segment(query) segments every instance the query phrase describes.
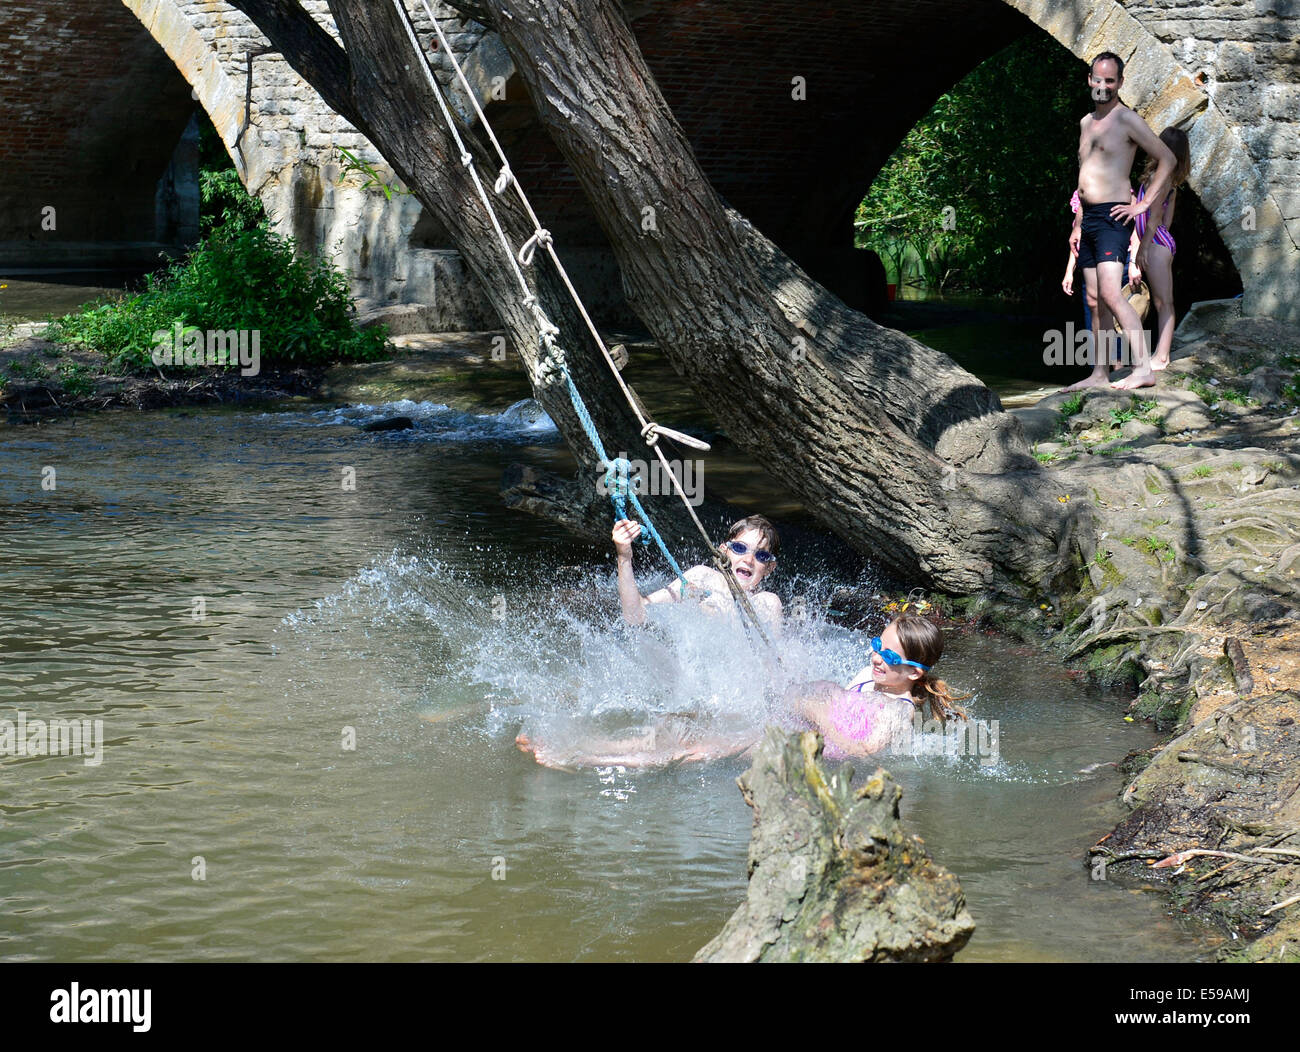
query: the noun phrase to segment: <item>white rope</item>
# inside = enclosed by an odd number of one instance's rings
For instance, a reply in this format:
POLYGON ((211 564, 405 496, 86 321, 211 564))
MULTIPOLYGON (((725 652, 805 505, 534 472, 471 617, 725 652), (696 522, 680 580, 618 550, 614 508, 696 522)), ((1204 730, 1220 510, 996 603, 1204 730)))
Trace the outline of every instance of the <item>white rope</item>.
POLYGON ((525 266, 531 265, 536 247, 540 245, 549 248, 552 242, 552 237, 549 231, 539 228, 524 244, 521 248, 518 257, 520 263, 525 266))
MULTIPOLYGON (((570 278, 554 249, 549 232, 543 227, 526 194, 510 168, 508 159, 479 102, 477 93, 470 84, 439 21, 428 0, 420 0, 440 44, 479 122, 489 139, 501 165, 501 174, 496 183, 497 192, 502 193, 512 186, 534 229, 533 235, 520 251, 519 260, 523 266, 530 265, 538 244, 544 247, 593 339, 606 360, 617 383, 643 430, 650 422, 642 414, 570 278)), ((689 509, 690 503, 661 451, 660 457, 679 495, 689 509)), ((491 202, 481 194, 485 207, 492 211, 491 202)), ((457 144, 462 143, 458 132, 453 128, 457 144)), ((408 33, 415 40, 408 17, 408 33)), ((449 120, 447 108, 443 105, 444 119, 449 120)))
MULTIPOLYGON (((537 321, 543 343, 556 363, 562 363, 562 354, 554 339, 560 332, 546 316, 529 287, 520 267, 532 265, 537 246, 545 249, 596 345, 600 350, 628 404, 641 426, 641 433, 647 444, 656 453, 676 492, 710 550, 712 543, 664 452, 657 443, 661 433, 694 448, 709 451, 709 444, 658 425, 645 418, 554 248, 551 235, 542 225, 522 187, 514 176, 506 156, 428 0, 420 0, 443 51, 449 61, 476 116, 497 154, 501 167, 493 189, 498 195, 513 187, 535 231, 521 248, 517 258, 513 252, 428 62, 425 58, 402 0, 393 0, 406 27, 408 37, 417 55, 465 166, 471 175, 480 199, 489 216, 523 292, 523 305, 531 308, 537 321)), ((715 551, 714 559, 735 596, 751 619, 761 639, 767 640, 751 604, 715 551)))

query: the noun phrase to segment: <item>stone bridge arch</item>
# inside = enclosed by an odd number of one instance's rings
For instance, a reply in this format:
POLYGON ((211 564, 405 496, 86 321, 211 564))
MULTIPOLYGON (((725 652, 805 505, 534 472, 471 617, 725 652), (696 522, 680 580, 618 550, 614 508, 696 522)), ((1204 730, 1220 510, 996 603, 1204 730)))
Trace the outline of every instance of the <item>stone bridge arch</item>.
POLYGON ((1040 0, 1004 0, 1082 59, 1110 50, 1126 61, 1123 101, 1137 110, 1157 132, 1169 124, 1181 127, 1189 135, 1191 162, 1190 186, 1212 216, 1242 280, 1246 313, 1300 322, 1300 130, 1300 89, 1295 82, 1300 63, 1300 7, 1292 0, 1257 0, 1249 10, 1228 3, 1193 5, 1167 0, 1122 4, 1112 0, 1095 0, 1087 5, 1040 0))
MULTIPOLYGON (((1156 127, 1180 122, 1190 135, 1193 151, 1192 187, 1213 217, 1244 283, 1246 311, 1300 322, 1300 97, 1293 72, 1300 64, 1298 0, 1204 0, 1194 7, 1183 0, 781 0, 627 0, 626 9, 652 69, 718 191, 831 288, 838 257, 851 250, 853 208, 889 154, 943 91, 1034 23, 1080 58, 1111 49, 1128 60, 1124 98, 1156 127), (807 80, 808 100, 801 111, 788 104, 796 75, 807 80)), ((374 150, 275 54, 254 59, 251 113, 244 113, 247 55, 266 43, 245 17, 222 0, 84 0, 69 41, 92 35, 87 20, 129 10, 147 30, 207 111, 247 185, 304 247, 327 251, 353 275, 355 292, 376 304, 420 304, 420 325, 431 328, 486 327, 496 323, 442 232, 423 220, 414 198, 366 192, 357 174, 341 180, 340 146, 364 157, 388 181, 393 176, 374 150)), ((526 99, 508 96, 488 110, 508 128, 512 163, 597 305, 617 308, 617 274, 575 183, 542 130, 529 120, 526 99)), ((492 78, 513 72, 498 42, 476 25, 455 22, 451 46, 467 57, 482 95, 487 99, 492 78)), ((56 0, 16 0, 5 8, 37 26, 42 13, 69 7, 56 0)), ((326 0, 302 0, 308 12, 332 29, 326 0)), ((451 79, 444 57, 434 56, 443 83, 451 79)), ((15 141, 20 162, 31 138, 15 141)), ((19 42, 31 48, 37 28, 19 42)))

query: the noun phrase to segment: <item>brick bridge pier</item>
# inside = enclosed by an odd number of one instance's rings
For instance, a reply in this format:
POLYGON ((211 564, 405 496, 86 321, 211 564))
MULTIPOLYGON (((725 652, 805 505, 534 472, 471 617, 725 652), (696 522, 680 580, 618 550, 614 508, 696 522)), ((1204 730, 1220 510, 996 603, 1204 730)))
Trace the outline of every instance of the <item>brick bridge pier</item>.
MULTIPOLYGON (((628 14, 650 66, 713 184, 726 199, 832 290, 847 291, 860 264, 851 243, 853 211, 884 161, 936 98, 987 57, 1036 25, 1080 58, 1111 49, 1129 61, 1123 97, 1155 128, 1178 123, 1192 141, 1192 188, 1212 216, 1244 284, 1246 313, 1300 320, 1300 1, 1232 0, 1137 2, 1046 0, 627 0, 628 14), (791 99, 794 77, 805 77, 807 101, 791 99)), ((0 267, 126 262, 193 241, 197 225, 194 107, 206 110, 247 185, 303 248, 330 253, 352 275, 355 292, 373 305, 420 304, 423 327, 437 330, 495 327, 496 322, 447 239, 411 196, 385 200, 354 175, 340 183, 340 146, 360 154, 387 174, 382 157, 275 54, 253 60, 251 113, 244 108, 248 53, 267 44, 244 16, 221 0, 9 0, 0 10, 0 36, 7 60, 0 73, 0 267)), ((455 21, 453 43, 487 100, 493 77, 506 77, 507 97, 486 107, 515 170, 597 308, 615 316, 622 308, 616 267, 574 179, 534 118, 499 40, 476 25, 455 21)), ((303 0, 303 6, 332 30, 325 0, 303 0)), ((437 73, 448 84, 451 73, 439 54, 437 73)))

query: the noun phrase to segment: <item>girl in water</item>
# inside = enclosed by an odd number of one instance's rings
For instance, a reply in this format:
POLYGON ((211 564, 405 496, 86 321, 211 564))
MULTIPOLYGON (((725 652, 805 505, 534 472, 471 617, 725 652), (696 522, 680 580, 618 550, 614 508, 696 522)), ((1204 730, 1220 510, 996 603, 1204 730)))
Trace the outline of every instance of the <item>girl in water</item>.
POLYGON ((967 718, 947 684, 931 672, 943 652, 943 633, 926 618, 904 614, 871 641, 872 659, 844 690, 825 680, 801 689, 794 703, 795 711, 814 726, 823 736, 827 759, 872 755, 889 748, 893 741, 907 741, 913 719, 920 710, 922 717, 945 724, 949 718, 967 718))
MULTIPOLYGON (((898 618, 871 642, 873 657, 845 689, 827 680, 792 688, 786 695, 787 714, 801 718, 822 734, 828 760, 867 756, 889 749, 892 743, 912 741, 910 733, 915 715, 944 724, 951 718, 967 719, 948 685, 931 672, 943 652, 943 636, 939 629, 925 618, 907 615, 898 618)), ((661 719, 649 734, 625 740, 585 741, 565 749, 541 745, 521 735, 517 744, 545 766, 564 768, 616 765, 646 768, 743 756, 752 746, 761 732, 759 727, 738 728, 735 733, 701 736, 691 722, 670 717, 661 719)))
MULTIPOLYGON (((1174 308, 1172 277, 1172 261, 1177 247, 1169 229, 1174 219, 1177 189, 1187 180, 1190 170, 1188 135, 1172 126, 1163 130, 1159 137, 1175 155, 1176 165, 1161 211, 1156 231, 1147 250, 1145 275, 1158 315, 1158 335, 1151 363, 1152 370, 1164 370, 1169 364, 1176 319, 1174 308)), ((1146 224, 1154 215, 1154 209, 1137 217, 1130 247, 1130 258, 1136 260, 1136 248, 1146 234, 1146 224)), ((1143 199, 1157 167, 1156 160, 1148 158, 1137 195, 1139 202, 1143 199)))

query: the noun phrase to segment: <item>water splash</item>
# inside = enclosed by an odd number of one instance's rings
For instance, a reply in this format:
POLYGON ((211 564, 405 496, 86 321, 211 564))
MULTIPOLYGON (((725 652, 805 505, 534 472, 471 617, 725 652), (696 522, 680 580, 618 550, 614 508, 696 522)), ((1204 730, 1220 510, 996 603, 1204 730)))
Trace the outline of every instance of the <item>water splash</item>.
MULTIPOLYGON (((797 726, 786 697, 790 687, 818 680, 849 681, 868 660, 865 637, 827 621, 829 597, 842 583, 829 577, 799 581, 800 617, 788 619, 775 653, 746 632, 740 619, 711 616, 695 603, 654 604, 644 628, 628 629, 620 619, 615 575, 603 568, 570 568, 559 585, 556 572, 530 562, 516 570, 517 556, 480 545, 471 566, 455 567, 433 558, 393 552, 359 571, 337 592, 285 617, 282 624, 293 633, 314 637, 362 628, 367 652, 357 655, 378 678, 409 683, 411 668, 422 670, 422 694, 410 702, 435 721, 462 710, 474 728, 501 744, 523 731, 531 740, 544 739, 557 754, 582 751, 593 740, 622 744, 627 753, 646 747, 668 755, 697 739, 756 740, 767 723, 797 726)), ((881 762, 912 767, 961 781, 1056 782, 1060 779, 1005 757, 988 764, 980 756, 920 755, 881 756, 881 762)), ((619 774, 615 795, 627 792, 615 753, 601 768, 619 774)), ((646 594, 669 581, 645 577, 639 582, 646 594)), ((978 695, 964 704, 973 721, 980 717, 978 695)))
POLYGON ((315 427, 350 425, 359 428, 376 421, 397 416, 409 417, 415 427, 406 430, 377 432, 366 436, 377 441, 413 441, 446 443, 490 441, 559 441, 559 431, 535 399, 524 399, 513 404, 501 413, 475 414, 463 412, 439 403, 404 399, 375 405, 356 404, 306 412, 279 412, 263 414, 262 418, 288 426, 315 427))

